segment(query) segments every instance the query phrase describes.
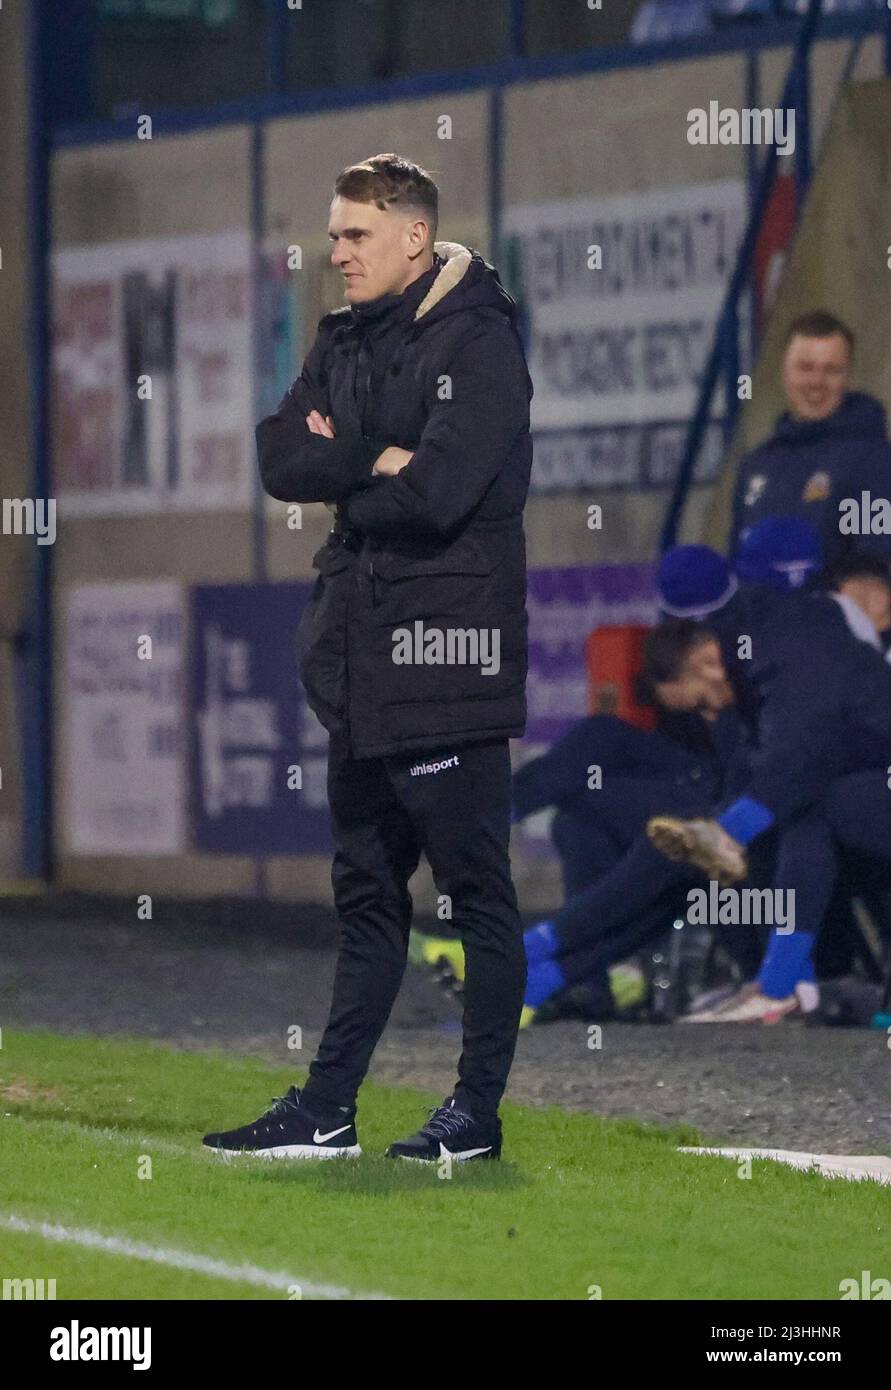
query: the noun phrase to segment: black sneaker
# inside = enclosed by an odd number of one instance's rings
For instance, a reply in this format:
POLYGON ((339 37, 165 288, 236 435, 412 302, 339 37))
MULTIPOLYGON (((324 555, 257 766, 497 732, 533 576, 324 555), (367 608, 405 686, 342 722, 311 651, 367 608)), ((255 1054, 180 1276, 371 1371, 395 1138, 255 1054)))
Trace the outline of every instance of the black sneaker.
POLYGON ((231 1131, 206 1134, 203 1139, 203 1145, 226 1154, 247 1153, 265 1158, 320 1158, 353 1157, 362 1154, 356 1134, 354 1113, 338 1111, 324 1118, 308 1111, 302 1104, 299 1090, 293 1085, 284 1097, 274 1098, 272 1107, 253 1123, 231 1131))
POLYGON ((456 1108, 454 1097, 449 1097, 443 1105, 431 1111, 429 1120, 416 1134, 405 1140, 394 1143, 387 1150, 387 1156, 435 1163, 445 1156, 457 1161, 500 1158, 502 1141, 501 1121, 497 1118, 485 1124, 478 1122, 467 1112, 456 1108))

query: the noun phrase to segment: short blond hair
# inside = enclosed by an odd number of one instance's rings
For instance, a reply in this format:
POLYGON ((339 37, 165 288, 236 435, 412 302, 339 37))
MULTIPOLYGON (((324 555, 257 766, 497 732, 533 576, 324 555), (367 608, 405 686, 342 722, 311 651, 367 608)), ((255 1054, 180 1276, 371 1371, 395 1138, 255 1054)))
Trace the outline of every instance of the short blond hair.
POLYGON ((419 212, 430 225, 431 242, 435 235, 438 221, 438 188, 428 172, 416 164, 391 152, 377 155, 342 170, 335 183, 334 194, 350 201, 374 204, 383 211, 393 210, 419 212))

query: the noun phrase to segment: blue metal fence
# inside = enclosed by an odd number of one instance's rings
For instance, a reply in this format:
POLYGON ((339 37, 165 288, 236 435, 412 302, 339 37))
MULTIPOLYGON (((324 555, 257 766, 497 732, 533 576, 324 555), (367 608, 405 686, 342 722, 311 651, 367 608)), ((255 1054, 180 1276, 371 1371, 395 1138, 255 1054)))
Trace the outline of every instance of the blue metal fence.
MULTIPOLYGON (((759 53, 795 45, 803 24, 801 19, 790 17, 677 41, 667 40, 644 45, 622 45, 535 56, 515 51, 496 62, 453 70, 435 71, 328 89, 289 92, 273 86, 265 93, 195 109, 151 109, 155 135, 180 134, 226 124, 244 124, 291 115, 318 113, 461 92, 469 92, 602 72, 658 66, 703 57, 748 52, 759 53)), ((54 147, 89 144, 133 138, 132 116, 115 120, 61 121, 50 131, 54 147)), ((886 32, 885 11, 865 10, 859 13, 823 15, 820 24, 820 39, 847 38, 886 32)), ((65 54, 56 54, 60 39, 54 30, 48 41, 57 59, 53 72, 63 70, 65 54)), ((270 54, 266 64, 275 81, 283 80, 279 67, 270 54)))

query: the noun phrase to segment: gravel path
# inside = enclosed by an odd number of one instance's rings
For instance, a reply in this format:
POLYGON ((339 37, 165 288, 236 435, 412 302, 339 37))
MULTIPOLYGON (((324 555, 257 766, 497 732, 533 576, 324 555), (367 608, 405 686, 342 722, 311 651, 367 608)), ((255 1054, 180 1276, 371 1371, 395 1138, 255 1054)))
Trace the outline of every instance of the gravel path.
MULTIPOLYGON (((0 1026, 151 1037, 188 1048, 220 1047, 278 1062, 309 1061, 326 1014, 333 972, 336 924, 327 908, 244 902, 183 904, 154 901, 154 922, 136 923, 134 903, 70 897, 5 900, 0 908, 0 1026), (296 1023, 304 1033, 301 1053, 287 1049, 288 1029, 296 1023)), ((520 1036, 509 1093, 512 1099, 664 1124, 692 1126, 708 1141, 768 1145, 841 1153, 891 1153, 891 1050, 884 1032, 808 1027, 792 1022, 772 1028, 655 1026, 608 1023, 602 1027, 601 1048, 592 1050, 584 1023, 564 1022, 535 1028, 520 1036)), ((377 1052, 373 1074, 379 1079, 444 1093, 452 1079, 460 1038, 460 1006, 421 972, 410 968, 387 1032, 377 1052)))

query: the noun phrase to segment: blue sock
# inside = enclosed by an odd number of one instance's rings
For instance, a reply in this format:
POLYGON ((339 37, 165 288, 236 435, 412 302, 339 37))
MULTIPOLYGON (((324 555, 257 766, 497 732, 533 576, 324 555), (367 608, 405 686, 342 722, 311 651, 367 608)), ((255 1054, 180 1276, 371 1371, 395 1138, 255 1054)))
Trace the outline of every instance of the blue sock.
POLYGON ((746 846, 774 823, 774 816, 767 807, 751 798, 741 797, 717 817, 718 824, 730 835, 741 844, 746 846))
POLYGON ((564 987, 565 979, 562 970, 554 960, 545 960, 529 968, 524 1004, 534 1008, 538 1007, 554 994, 564 987))
POLYGON ((528 965, 533 966, 552 958, 556 952, 558 945, 552 922, 544 921, 524 933, 524 945, 528 965))
POLYGON ((815 934, 798 930, 784 935, 773 929, 758 977, 758 983, 762 993, 771 998, 786 998, 791 994, 799 981, 813 981, 816 977, 810 956, 815 940, 815 934))

